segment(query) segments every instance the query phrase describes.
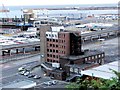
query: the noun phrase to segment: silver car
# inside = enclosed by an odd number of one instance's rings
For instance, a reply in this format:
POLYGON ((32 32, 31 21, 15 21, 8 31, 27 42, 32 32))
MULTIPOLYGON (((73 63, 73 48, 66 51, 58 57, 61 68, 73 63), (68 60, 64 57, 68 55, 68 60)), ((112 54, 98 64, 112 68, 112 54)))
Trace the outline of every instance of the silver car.
POLYGON ((27 76, 31 73, 28 71, 27 71, 23 74, 26 76, 27 76))

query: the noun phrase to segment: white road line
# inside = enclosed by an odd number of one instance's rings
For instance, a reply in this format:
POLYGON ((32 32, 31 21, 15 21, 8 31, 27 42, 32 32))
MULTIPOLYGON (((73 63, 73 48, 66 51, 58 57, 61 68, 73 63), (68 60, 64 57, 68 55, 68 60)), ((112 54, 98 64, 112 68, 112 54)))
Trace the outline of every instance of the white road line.
POLYGON ((18 73, 17 73, 4 77, 0 78, 0 80, 13 76, 18 75, 18 73))

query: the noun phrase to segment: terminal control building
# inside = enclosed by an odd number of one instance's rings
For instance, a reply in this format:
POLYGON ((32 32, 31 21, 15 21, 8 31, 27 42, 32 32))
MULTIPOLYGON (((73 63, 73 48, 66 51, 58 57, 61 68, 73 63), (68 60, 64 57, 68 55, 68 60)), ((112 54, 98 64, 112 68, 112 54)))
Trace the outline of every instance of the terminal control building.
POLYGON ((55 62, 59 63, 60 62, 60 58, 61 56, 74 55, 79 55, 83 54, 82 50, 81 49, 81 39, 80 32, 74 32, 76 33, 65 31, 64 32, 64 27, 60 26, 61 27, 52 27, 52 31, 47 31, 46 34, 47 44, 46 42, 47 46, 46 45, 47 49, 46 47, 47 51, 47 55, 46 60, 48 62, 55 62))
POLYGON ((99 51, 95 50, 82 50, 81 36, 80 32, 76 31, 71 31, 64 30, 64 27, 62 26, 55 26, 57 27, 51 26, 51 29, 47 30, 45 33, 45 37, 44 37, 45 42, 44 53, 44 62, 50 63, 48 64, 59 63, 60 65, 60 67, 58 68, 56 68, 57 70, 54 68, 50 70, 48 70, 47 75, 50 76, 51 74, 53 78, 58 77, 55 75, 61 76, 61 79, 59 78, 55 78, 57 79, 64 80, 66 79, 66 76, 70 76, 71 72, 72 73, 80 74, 82 70, 84 70, 100 65, 104 63, 104 59, 105 55, 104 52, 99 51), (59 70, 61 71, 62 69, 62 72, 59 72, 59 70), (63 74, 65 75, 62 75, 63 74))

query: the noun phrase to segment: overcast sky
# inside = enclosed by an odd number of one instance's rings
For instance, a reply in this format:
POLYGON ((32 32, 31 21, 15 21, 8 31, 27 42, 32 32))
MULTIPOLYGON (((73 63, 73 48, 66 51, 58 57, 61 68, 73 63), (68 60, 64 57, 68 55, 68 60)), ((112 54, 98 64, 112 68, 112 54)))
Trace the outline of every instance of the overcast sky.
POLYGON ((118 0, 0 0, 0 4, 2 5, 3 4, 6 6, 16 6, 31 5, 65 5, 68 4, 66 5, 73 4, 108 4, 117 3, 120 1, 118 0))

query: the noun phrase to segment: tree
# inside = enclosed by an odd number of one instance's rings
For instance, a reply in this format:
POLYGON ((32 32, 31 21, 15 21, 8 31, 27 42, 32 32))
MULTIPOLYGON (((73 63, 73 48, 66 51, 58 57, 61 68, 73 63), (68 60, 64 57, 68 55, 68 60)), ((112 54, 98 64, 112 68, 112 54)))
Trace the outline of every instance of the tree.
POLYGON ((79 88, 79 84, 78 84, 74 82, 75 83, 70 83, 70 84, 65 86, 66 89, 67 87, 67 90, 79 90, 80 86, 79 88))
POLYGON ((70 84, 66 86, 68 90, 86 90, 90 88, 94 89, 95 90, 120 90, 120 72, 118 72, 114 70, 110 69, 111 70, 112 70, 117 77, 115 78, 113 78, 109 80, 110 79, 106 79, 98 78, 96 81, 94 78, 91 80, 86 79, 84 80, 79 79, 75 82, 74 83, 70 83, 70 84))

